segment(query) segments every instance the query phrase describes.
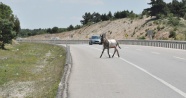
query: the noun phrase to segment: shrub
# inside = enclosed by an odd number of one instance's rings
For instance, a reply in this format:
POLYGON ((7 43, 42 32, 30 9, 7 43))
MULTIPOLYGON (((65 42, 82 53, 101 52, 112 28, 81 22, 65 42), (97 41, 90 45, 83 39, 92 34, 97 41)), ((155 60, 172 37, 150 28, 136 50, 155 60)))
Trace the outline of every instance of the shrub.
POLYGON ((146 39, 145 36, 140 36, 142 37, 138 37, 138 39, 146 39))
POLYGON ((160 40, 167 40, 169 39, 164 37, 160 40))
POLYGON ((144 18, 143 15, 139 15, 138 17, 139 19, 143 19, 144 18))
POLYGON ((168 23, 174 26, 175 26, 179 25, 180 21, 179 18, 170 17, 168 23))
POLYGON ((176 32, 174 31, 170 31, 169 38, 175 38, 176 36, 176 32))
POLYGON ((163 21, 163 24, 167 24, 167 22, 165 21, 163 21))
POLYGON ((159 27, 158 25, 157 30, 160 31, 161 29, 160 25, 159 27))
POLYGON ((161 29, 165 29, 165 26, 164 26, 162 27, 161 28, 161 29))
POLYGON ((177 31, 178 30, 176 26, 174 29, 174 31, 177 31))
POLYGON ((184 34, 180 33, 178 35, 177 33, 175 40, 185 40, 185 38, 184 34))
POLYGON ((155 16, 159 19, 162 19, 166 16, 162 14, 159 14, 155 16))
POLYGON ((158 25, 159 23, 157 20, 153 22, 154 24, 158 25))
POLYGON ((185 42, 186 40, 186 32, 184 32, 185 38, 185 42))

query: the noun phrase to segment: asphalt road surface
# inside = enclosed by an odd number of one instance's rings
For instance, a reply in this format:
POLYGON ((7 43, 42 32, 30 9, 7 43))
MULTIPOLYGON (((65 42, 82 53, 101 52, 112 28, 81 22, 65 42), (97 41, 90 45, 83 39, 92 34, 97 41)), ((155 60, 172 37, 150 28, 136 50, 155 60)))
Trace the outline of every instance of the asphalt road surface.
MULTIPOLYGON (((107 49, 101 58, 98 57, 101 55, 102 49, 102 45, 70 45, 70 50, 72 57, 73 63, 69 80, 68 98, 186 98, 186 50, 181 50, 162 48, 152 47, 140 46, 120 45, 122 49, 118 49, 120 54, 120 58, 118 58, 116 53, 114 58, 108 58, 107 49)), ((114 49, 110 49, 110 54, 112 54, 114 49)))

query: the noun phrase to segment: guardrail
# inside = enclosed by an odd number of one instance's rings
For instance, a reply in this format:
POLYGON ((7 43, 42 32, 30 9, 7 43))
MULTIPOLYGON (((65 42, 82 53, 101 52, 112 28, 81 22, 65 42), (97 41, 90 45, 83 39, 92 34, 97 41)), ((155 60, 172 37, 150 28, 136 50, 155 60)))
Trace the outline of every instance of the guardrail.
MULTIPOLYGON (((186 41, 173 41, 157 40, 118 40, 118 41, 120 44, 133 45, 151 46, 158 47, 172 48, 177 49, 181 49, 186 50, 186 41)), ((89 40, 18 40, 16 41, 23 42, 36 42, 45 43, 60 44, 88 44, 89 42, 89 40)))
POLYGON ((19 42, 33 42, 46 43, 59 44, 88 44, 89 42, 89 40, 27 40, 23 39, 25 40, 16 40, 19 42))
POLYGON ((186 50, 186 41, 172 41, 158 40, 119 40, 120 45, 121 44, 134 45, 150 46, 158 47, 171 48, 178 49, 182 49, 186 50))

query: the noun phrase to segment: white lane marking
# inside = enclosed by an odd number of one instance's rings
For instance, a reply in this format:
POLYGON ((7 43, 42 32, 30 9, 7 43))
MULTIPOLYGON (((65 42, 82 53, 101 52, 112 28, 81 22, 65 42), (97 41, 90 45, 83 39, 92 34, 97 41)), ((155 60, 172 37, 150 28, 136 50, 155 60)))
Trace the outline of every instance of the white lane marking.
MULTIPOLYGON (((155 79, 162 83, 173 90, 174 91, 186 98, 186 93, 175 87, 162 79, 152 74, 146 70, 131 62, 125 59, 120 57, 119 59, 120 59, 129 64, 135 67, 145 73, 149 75, 155 79)), ((90 47, 91 48, 101 51, 103 51, 101 49, 90 47)))
POLYGON ((161 53, 155 52, 150 52, 153 54, 159 54, 161 53))
POLYGON ((174 58, 182 60, 186 60, 186 59, 181 57, 173 56, 174 58))
POLYGON ((186 93, 180 90, 167 82, 160 78, 152 74, 146 70, 142 68, 137 65, 130 62, 122 58, 119 58, 122 60, 135 67, 140 70, 149 75, 157 80, 170 88, 181 95, 186 98, 186 93))

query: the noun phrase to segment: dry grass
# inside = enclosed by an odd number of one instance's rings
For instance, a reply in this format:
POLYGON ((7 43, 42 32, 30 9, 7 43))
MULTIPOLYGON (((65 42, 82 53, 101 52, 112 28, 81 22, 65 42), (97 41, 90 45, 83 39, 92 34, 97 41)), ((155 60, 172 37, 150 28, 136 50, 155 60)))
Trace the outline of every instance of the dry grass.
POLYGON ((65 50, 61 47, 53 45, 46 44, 26 43, 20 43, 22 44, 18 44, 14 47, 8 46, 9 50, 0 50, 0 98, 3 97, 16 97, 20 98, 27 97, 41 98, 45 97, 52 98, 56 95, 58 87, 59 82, 62 75, 66 57, 65 50))

